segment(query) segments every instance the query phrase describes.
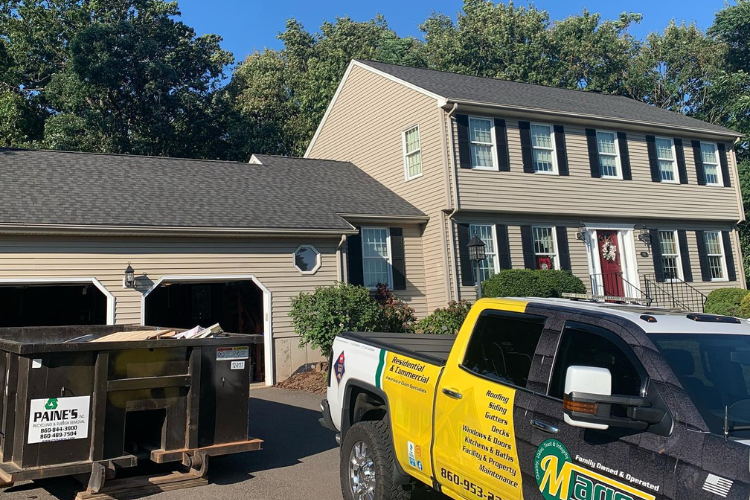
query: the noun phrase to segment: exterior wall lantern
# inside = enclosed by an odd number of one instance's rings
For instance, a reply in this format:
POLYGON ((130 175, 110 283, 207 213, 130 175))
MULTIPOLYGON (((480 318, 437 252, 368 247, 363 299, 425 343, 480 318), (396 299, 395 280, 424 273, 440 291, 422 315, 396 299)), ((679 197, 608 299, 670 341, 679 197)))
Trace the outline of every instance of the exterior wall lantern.
POLYGON ((485 243, 479 238, 475 232, 474 236, 472 237, 467 246, 468 248, 469 260, 473 262, 475 271, 475 281, 477 289, 477 299, 481 299, 482 295, 480 279, 480 275, 479 262, 486 258, 485 243))
POLYGON ((579 225, 576 235, 576 239, 580 241, 584 241, 585 243, 586 237, 586 226, 582 221, 579 225))
POLYGON ((124 286, 125 288, 129 288, 131 289, 135 288, 135 272, 130 263, 129 262, 125 271, 124 286))
POLYGON ((642 242, 647 245, 650 249, 652 243, 651 239, 651 235, 648 229, 645 225, 643 225, 639 227, 639 229, 638 240, 642 242))

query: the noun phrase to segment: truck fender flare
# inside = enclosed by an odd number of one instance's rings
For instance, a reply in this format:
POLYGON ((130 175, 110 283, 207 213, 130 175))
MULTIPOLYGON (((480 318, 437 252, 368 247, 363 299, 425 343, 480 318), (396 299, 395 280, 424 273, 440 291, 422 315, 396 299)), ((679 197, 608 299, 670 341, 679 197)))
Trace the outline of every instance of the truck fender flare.
MULTIPOLYGON (((351 394, 354 388, 362 389, 379 397, 385 402, 386 408, 386 416, 390 419, 390 408, 387 394, 381 389, 367 383, 357 380, 350 380, 346 383, 344 391, 344 404, 342 405, 341 428, 342 443, 344 436, 351 426, 350 420, 349 422, 351 394)), ((394 484, 405 485, 410 484, 413 478, 405 472, 396 457, 393 463, 392 479, 394 484)), ((391 446, 395 449, 392 430, 390 434, 391 446)))

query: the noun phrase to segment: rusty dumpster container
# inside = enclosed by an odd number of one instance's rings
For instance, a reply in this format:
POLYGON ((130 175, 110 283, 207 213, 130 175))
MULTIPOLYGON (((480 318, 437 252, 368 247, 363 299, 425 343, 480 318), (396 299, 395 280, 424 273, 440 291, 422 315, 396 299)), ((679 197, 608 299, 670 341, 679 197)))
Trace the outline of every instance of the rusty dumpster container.
POLYGON ((0 482, 7 486, 18 481, 68 475, 90 474, 89 490, 95 492, 121 468, 136 466, 139 461, 150 460, 157 463, 180 462, 202 477, 208 471, 208 457, 261 449, 262 441, 248 436, 248 408, 251 347, 262 341, 262 336, 224 334, 211 338, 95 341, 116 332, 147 329, 143 327, 107 326, 43 327, 0 328, 0 482))

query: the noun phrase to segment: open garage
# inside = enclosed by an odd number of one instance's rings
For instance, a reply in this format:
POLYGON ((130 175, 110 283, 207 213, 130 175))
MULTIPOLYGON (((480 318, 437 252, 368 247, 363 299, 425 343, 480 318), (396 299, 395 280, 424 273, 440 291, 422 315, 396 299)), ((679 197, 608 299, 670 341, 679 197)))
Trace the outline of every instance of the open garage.
MULTIPOLYGON (((189 329, 198 325, 208 327, 218 323, 225 332, 245 334, 264 334, 265 290, 251 277, 228 277, 222 278, 192 277, 166 277, 155 284, 153 288, 143 296, 144 324, 189 329)), ((251 354, 253 381, 263 381, 265 372, 264 349, 260 343, 251 354)))
POLYGON ((108 296, 91 282, 76 283, 72 282, 57 283, 51 282, 38 282, 31 280, 27 282, 0 283, 0 327, 74 325, 108 325, 108 296))

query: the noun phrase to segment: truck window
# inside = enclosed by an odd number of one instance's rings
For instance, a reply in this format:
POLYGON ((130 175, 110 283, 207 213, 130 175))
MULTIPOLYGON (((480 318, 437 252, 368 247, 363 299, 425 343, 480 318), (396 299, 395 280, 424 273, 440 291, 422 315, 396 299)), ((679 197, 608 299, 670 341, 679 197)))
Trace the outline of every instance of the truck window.
POLYGON ((564 394, 565 378, 569 366, 588 366, 608 369, 612 376, 612 395, 641 396, 644 377, 640 376, 643 371, 637 368, 633 360, 634 354, 628 355, 625 350, 629 351, 629 347, 613 333, 602 328, 574 323, 567 323, 563 331, 556 356, 548 394, 553 397, 562 399, 564 394))
POLYGON ((497 311, 485 311, 478 320, 468 344, 466 354, 462 364, 464 368, 481 376, 503 383, 525 388, 538 342, 545 324, 546 318, 536 316, 512 313, 501 313, 497 311))

